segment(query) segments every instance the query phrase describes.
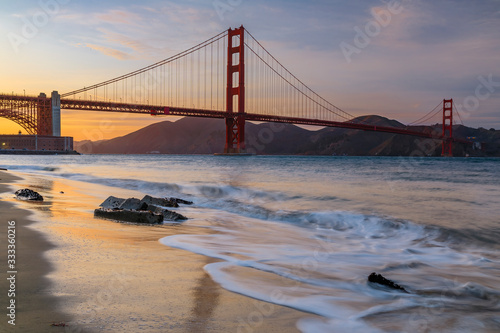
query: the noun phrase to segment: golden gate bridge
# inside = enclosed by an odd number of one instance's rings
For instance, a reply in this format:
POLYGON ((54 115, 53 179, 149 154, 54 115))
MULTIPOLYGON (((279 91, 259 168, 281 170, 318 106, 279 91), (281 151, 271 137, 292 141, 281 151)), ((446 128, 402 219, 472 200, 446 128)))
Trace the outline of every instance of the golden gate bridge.
POLYGON ((0 116, 16 122, 30 134, 53 136, 61 136, 60 110, 77 110, 147 114, 154 116, 178 116, 220 118, 226 121, 226 138, 224 154, 241 154, 245 152, 245 121, 273 122, 334 127, 409 135, 426 138, 442 140, 442 156, 452 156, 452 142, 469 143, 453 137, 453 99, 445 100, 418 121, 428 120, 442 112, 442 131, 418 131, 409 126, 399 127, 378 126, 361 122, 352 115, 321 97, 282 65, 263 45, 242 27, 229 29, 187 50, 154 64, 115 78, 60 95, 55 90, 49 98, 44 94, 35 97, 0 94, 0 116))

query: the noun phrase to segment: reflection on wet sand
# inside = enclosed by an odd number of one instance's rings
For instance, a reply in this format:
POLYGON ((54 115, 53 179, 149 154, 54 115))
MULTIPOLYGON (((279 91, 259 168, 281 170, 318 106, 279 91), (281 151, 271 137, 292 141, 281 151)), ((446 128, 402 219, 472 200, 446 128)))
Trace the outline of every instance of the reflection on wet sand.
MULTIPOLYGON (((189 318, 186 324, 187 332, 192 333, 202 333, 212 331, 214 330, 210 328, 210 323, 213 319, 213 315, 219 303, 220 288, 204 270, 201 277, 197 281, 196 287, 193 289, 194 305, 191 311, 192 318, 189 318)), ((207 264, 213 262, 211 259, 207 258, 207 264)))

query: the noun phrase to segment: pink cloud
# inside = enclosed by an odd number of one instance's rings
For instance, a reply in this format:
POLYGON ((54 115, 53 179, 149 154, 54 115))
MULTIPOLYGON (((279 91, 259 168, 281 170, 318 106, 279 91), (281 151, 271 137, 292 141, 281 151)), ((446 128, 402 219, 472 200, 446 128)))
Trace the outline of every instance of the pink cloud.
POLYGON ((110 10, 105 13, 101 14, 96 14, 95 17, 101 21, 105 21, 107 23, 120 24, 133 25, 137 25, 143 19, 138 15, 129 11, 117 10, 110 10))
POLYGON ((115 49, 107 47, 97 45, 93 44, 88 44, 88 43, 84 45, 89 48, 93 49, 102 53, 105 55, 110 56, 117 59, 122 60, 132 59, 132 56, 122 51, 115 49))

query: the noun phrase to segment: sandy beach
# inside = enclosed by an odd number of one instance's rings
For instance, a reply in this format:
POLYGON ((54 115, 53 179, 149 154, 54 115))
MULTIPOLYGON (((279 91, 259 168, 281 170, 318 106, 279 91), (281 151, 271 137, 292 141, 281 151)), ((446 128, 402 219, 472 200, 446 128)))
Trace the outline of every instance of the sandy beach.
MULTIPOLYGON (((16 325, 14 331, 4 318, 1 331, 38 332, 295 332, 298 318, 312 316, 295 310, 262 302, 224 290, 203 270, 203 266, 214 261, 207 257, 162 245, 158 240, 169 235, 208 232, 204 229, 185 225, 140 226, 93 219, 92 211, 102 200, 104 192, 112 189, 89 184, 53 179, 43 179, 24 174, 16 178, 9 172, 0 172, 2 197, 0 204, 2 245, 6 237, 7 221, 15 220, 17 227, 17 266, 16 325), (4 184, 15 183, 14 189, 28 187, 41 193, 45 199, 44 203, 14 202, 12 191, 4 184), (49 326, 53 322, 64 322, 69 327, 63 328, 49 326)), ((139 192, 119 190, 123 193, 109 193, 110 195, 139 196, 139 192)), ((6 279, 1 280, 2 295, 6 294, 6 279)))
MULTIPOLYGON (((33 223, 29 211, 18 208, 12 203, 1 200, 0 204, 1 228, 0 233, 2 248, 2 278, 0 284, 0 290, 2 297, 2 308, 4 312, 0 326, 2 332, 42 332, 46 331, 57 332, 63 332, 65 328, 48 326, 54 322, 65 322, 71 320, 68 315, 58 311, 57 299, 48 292, 50 282, 46 275, 55 269, 43 254, 54 246, 42 234, 30 227, 33 223), (11 283, 6 279, 13 274, 8 274, 7 259, 7 226, 9 221, 15 221, 16 231, 16 252, 15 297, 8 297, 11 283), (8 324, 14 317, 8 317, 6 307, 10 305, 10 299, 14 299, 15 303, 15 325, 8 324)), ((0 171, 0 192, 3 198, 10 190, 7 184, 20 179, 7 172, 0 171)))

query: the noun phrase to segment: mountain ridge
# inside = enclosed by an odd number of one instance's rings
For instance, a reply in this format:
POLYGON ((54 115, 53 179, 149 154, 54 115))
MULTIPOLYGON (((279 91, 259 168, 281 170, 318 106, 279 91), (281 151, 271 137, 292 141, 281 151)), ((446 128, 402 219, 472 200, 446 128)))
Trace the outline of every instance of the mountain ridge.
MULTIPOLYGON (((245 131, 247 151, 255 154, 272 155, 340 155, 363 156, 441 156, 441 141, 397 134, 328 127, 313 131, 291 124, 269 123, 255 123, 247 122, 245 131)), ((170 154, 212 154, 222 152, 225 144, 225 123, 223 119, 184 117, 175 122, 165 121, 155 123, 120 137, 94 142, 87 140, 75 142, 75 150, 85 154, 145 154, 149 153, 170 154)), ((458 138, 465 139, 473 137, 477 143, 473 146, 454 143, 454 156, 500 156, 500 131, 470 128, 462 125, 454 125, 454 135, 458 138)), ((352 122, 381 126, 405 128, 406 126, 398 121, 375 115, 356 117, 352 122)), ((429 126, 410 126, 411 130, 440 134, 442 130, 440 124, 429 126)))

